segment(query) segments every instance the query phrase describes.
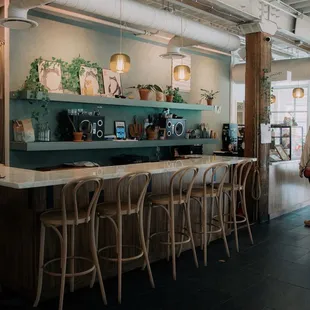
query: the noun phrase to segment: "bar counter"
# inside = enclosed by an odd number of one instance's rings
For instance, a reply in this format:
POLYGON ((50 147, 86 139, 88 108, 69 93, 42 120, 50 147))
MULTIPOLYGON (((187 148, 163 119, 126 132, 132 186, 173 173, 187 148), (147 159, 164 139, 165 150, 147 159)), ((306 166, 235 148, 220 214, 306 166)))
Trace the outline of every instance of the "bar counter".
MULTIPOLYGON (((115 199, 116 182, 121 177, 130 172, 143 171, 148 171, 152 173, 151 190, 153 194, 167 192, 171 174, 182 167, 195 166, 201 169, 196 183, 201 184, 203 171, 212 164, 223 162, 233 166, 246 158, 210 156, 201 156, 203 157, 171 161, 166 161, 119 166, 111 166, 92 168, 83 168, 42 172, 30 170, 0 166, 0 183, 0 241, 1 251, 0 278, 3 285, 33 299, 35 294, 37 280, 40 227, 40 214, 47 209, 60 207, 60 198, 62 186, 71 180, 86 176, 100 176, 105 180, 102 194, 99 201, 115 199)), ((89 256, 88 241, 88 235, 85 226, 81 225, 77 230, 76 239, 76 253, 82 256, 89 256)), ((59 257, 59 241, 55 233, 47 229, 45 259, 59 257)), ((139 242, 136 221, 130 217, 124 224, 126 233, 123 238, 123 244, 134 244, 139 242)), ((59 281, 45 275, 43 286, 43 297, 56 296, 59 292, 59 281)), ((103 222, 100 231, 99 246, 111 244, 115 239, 111 224, 103 222)), ((150 260, 154 261, 165 257, 166 248, 155 242, 150 247, 150 260)), ((154 230, 161 231, 166 229, 166 219, 163 213, 154 213, 154 230)), ((108 262, 100 261, 104 278, 116 274, 115 266, 108 262)), ((200 210, 192 205, 191 217, 193 223, 198 223, 200 210)), ((77 279, 76 288, 89 285, 90 278, 86 276, 77 279)), ((124 265, 124 271, 141 266, 142 261, 138 260, 124 265)), ((93 189, 87 189, 81 193, 80 199, 87 203, 93 189)), ((138 188, 134 191, 139 192, 138 188)))

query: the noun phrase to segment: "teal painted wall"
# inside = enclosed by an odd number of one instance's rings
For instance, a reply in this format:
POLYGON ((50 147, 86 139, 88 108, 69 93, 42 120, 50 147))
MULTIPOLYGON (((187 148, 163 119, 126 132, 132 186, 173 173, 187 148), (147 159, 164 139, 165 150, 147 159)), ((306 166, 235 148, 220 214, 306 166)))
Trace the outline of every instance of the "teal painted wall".
MULTIPOLYGON (((115 29, 83 23, 64 20, 59 18, 36 13, 34 19, 39 23, 39 27, 28 31, 11 31, 10 60, 11 71, 10 76, 10 82, 11 90, 16 90, 21 87, 28 73, 31 62, 36 58, 41 56, 45 59, 50 59, 54 56, 70 61, 78 55, 93 62, 97 62, 108 69, 110 56, 119 50, 119 31, 115 29)), ((192 73, 191 92, 182 94, 188 102, 198 102, 200 98, 200 88, 216 89, 221 91, 214 104, 223 106, 221 114, 214 114, 209 112, 177 111, 171 112, 184 116, 188 121, 190 127, 202 122, 209 123, 212 129, 220 132, 223 123, 229 121, 230 70, 230 58, 213 54, 205 54, 194 52, 192 56, 192 73)), ((124 35, 123 49, 131 58, 132 66, 130 72, 122 76, 122 83, 124 88, 141 83, 159 84, 163 86, 171 84, 171 70, 170 61, 161 59, 159 55, 166 52, 166 44, 155 42, 126 33, 124 35)), ((52 165, 66 161, 81 160, 93 160, 100 158, 108 158, 109 154, 102 151, 72 152, 68 154, 61 152, 54 154, 17 152, 11 151, 11 166, 37 167, 44 165, 52 165)), ((141 120, 151 113, 159 113, 161 110, 151 109, 145 109, 104 107, 104 114, 107 120, 106 133, 113 132, 113 121, 123 119, 129 124, 132 120, 133 115, 137 115, 141 120)), ((33 107, 26 102, 11 101, 11 119, 30 117, 33 107)), ((70 104, 50 103, 50 113, 47 119, 54 131, 56 125, 55 116, 60 110, 74 107, 70 104)), ((220 146, 207 146, 204 153, 211 153, 215 147, 219 150, 220 146)), ((78 104, 76 107, 92 110, 91 106, 78 104)), ((149 154, 154 155, 155 149, 147 150, 149 154)), ((146 149, 140 149, 140 153, 146 153, 146 149)), ((124 150, 127 154, 130 150, 124 150)), ((163 149, 163 153, 168 151, 163 149)))

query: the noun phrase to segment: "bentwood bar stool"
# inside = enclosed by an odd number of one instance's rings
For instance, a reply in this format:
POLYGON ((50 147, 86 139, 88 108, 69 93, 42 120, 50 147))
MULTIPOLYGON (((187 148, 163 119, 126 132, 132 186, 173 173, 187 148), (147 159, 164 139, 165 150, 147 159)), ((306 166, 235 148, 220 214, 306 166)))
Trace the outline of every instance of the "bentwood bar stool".
POLYGON ((227 224, 234 224, 234 229, 236 248, 237 252, 239 252, 238 229, 238 224, 246 223, 251 243, 254 244, 251 230, 247 212, 246 201, 246 186, 249 173, 253 164, 252 160, 247 159, 240 162, 234 167, 232 181, 231 183, 224 183, 223 187, 223 191, 226 196, 230 199, 231 203, 231 208, 229 213, 224 215, 224 222, 227 224), (241 207, 242 209, 242 213, 237 213, 237 204, 238 192, 239 194, 241 207))
POLYGON ((201 208, 201 214, 200 223, 201 231, 195 233, 201 234, 201 246, 204 252, 204 265, 207 266, 207 246, 213 233, 221 233, 228 258, 230 254, 227 242, 225 228, 223 220, 223 196, 222 194, 223 186, 229 170, 229 165, 222 163, 217 163, 206 169, 203 175, 203 187, 193 187, 191 194, 191 198, 198 202, 198 203, 201 208), (216 199, 217 215, 215 215, 215 201, 216 199), (208 200, 211 202, 209 205, 208 200), (210 216, 207 216, 209 212, 210 216))
POLYGON ((105 260, 113 262, 117 262, 118 268, 118 302, 121 303, 122 293, 122 263, 138 259, 144 256, 145 263, 147 266, 150 282, 152 287, 155 287, 150 265, 145 242, 143 218, 144 203, 146 194, 151 178, 151 174, 147 172, 140 172, 128 174, 120 179, 117 184, 116 191, 116 201, 106 202, 97 205, 96 235, 97 243, 98 245, 99 227, 99 219, 107 219, 111 221, 115 230, 116 238, 116 245, 109 245, 102 248, 98 249, 98 253, 99 257, 105 260), (141 247, 137 247, 136 245, 123 245, 122 239, 123 229, 123 216, 129 216, 131 215, 135 215, 138 222, 138 230, 141 247), (139 253, 134 256, 128 257, 123 257, 123 248, 136 248, 139 253), (106 252, 111 249, 115 249, 115 257, 111 257, 107 256, 106 252), (133 199, 134 196, 133 189, 138 189, 138 197, 133 199))
POLYGON ((150 203, 148 215, 147 232, 147 248, 149 251, 149 243, 151 238, 157 235, 168 234, 168 241, 161 241, 162 244, 167 245, 167 259, 169 259, 171 248, 173 280, 176 280, 176 246, 180 246, 184 243, 191 242, 195 265, 198 269, 198 263, 191 226, 190 211, 190 197, 192 188, 196 177, 198 173, 198 168, 194 167, 187 167, 179 170, 173 174, 170 180, 169 191, 167 194, 152 195, 148 198, 150 203), (168 218, 168 230, 163 232, 156 232, 151 234, 151 224, 152 210, 156 208, 160 208, 164 210, 168 218), (178 205, 182 208, 183 219, 186 219, 187 227, 179 232, 175 231, 175 210, 178 205), (180 235, 180 240, 176 242, 176 235, 180 235))
POLYGON ((96 177, 87 177, 74 180, 65 185, 62 190, 61 197, 61 209, 49 210, 40 215, 41 225, 40 247, 39 262, 39 270, 37 294, 34 307, 37 307, 41 296, 43 280, 43 273, 53 276, 57 276, 61 278, 61 282, 59 304, 59 310, 63 309, 63 303, 66 278, 70 278, 70 291, 74 292, 74 281, 75 277, 92 273, 96 270, 98 277, 101 292, 104 304, 107 304, 106 296, 97 255, 95 239, 95 215, 97 202, 103 186, 103 179, 96 177), (89 233, 89 239, 91 254, 91 259, 85 257, 75 256, 75 227, 85 224, 90 226, 89 233), (61 246, 61 257, 44 262, 45 234, 46 228, 52 228, 59 237, 61 246), (78 200, 78 194, 81 189, 90 187, 94 186, 94 194, 87 206, 80 206, 78 200), (88 269, 77 272, 75 269, 75 261, 82 261, 87 262, 90 266, 88 269), (49 270, 47 267, 54 263, 60 263, 61 270, 59 273, 49 270), (68 256, 68 227, 71 233, 70 248, 70 256, 68 256), (66 267, 69 261, 69 274, 66 267))

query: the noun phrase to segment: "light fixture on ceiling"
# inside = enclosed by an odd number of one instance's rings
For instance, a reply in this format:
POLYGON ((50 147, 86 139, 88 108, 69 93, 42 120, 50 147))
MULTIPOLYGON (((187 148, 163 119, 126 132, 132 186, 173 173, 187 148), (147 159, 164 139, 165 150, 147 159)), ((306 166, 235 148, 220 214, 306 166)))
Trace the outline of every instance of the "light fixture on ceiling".
POLYGON ((303 98, 304 96, 304 89, 300 87, 296 87, 298 88, 294 88, 293 91, 293 98, 298 99, 303 98))
MULTIPOLYGON (((183 58, 181 61, 181 65, 177 65, 174 69, 174 79, 177 81, 187 81, 190 79, 191 75, 191 71, 189 66, 183 64, 183 58)), ((181 15, 181 36, 182 46, 181 46, 183 49, 183 19, 181 15)))
POLYGON ((116 54, 113 54, 110 59, 110 68, 113 72, 122 73, 127 73, 130 69, 130 65, 131 65, 130 61, 130 57, 126 54, 122 53, 122 32, 123 28, 122 23, 122 0, 120 0, 120 52, 116 54))

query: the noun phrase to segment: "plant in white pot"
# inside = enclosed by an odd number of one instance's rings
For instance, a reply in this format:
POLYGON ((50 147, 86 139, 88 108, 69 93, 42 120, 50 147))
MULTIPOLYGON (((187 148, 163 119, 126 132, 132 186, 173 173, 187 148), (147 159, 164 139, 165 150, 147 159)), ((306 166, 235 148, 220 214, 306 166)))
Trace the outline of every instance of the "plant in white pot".
POLYGON ((219 92, 220 91, 215 91, 211 90, 211 91, 204 89, 202 89, 200 90, 204 93, 201 94, 201 99, 200 104, 202 101, 203 100, 207 101, 207 105, 212 105, 213 101, 213 100, 219 92))

